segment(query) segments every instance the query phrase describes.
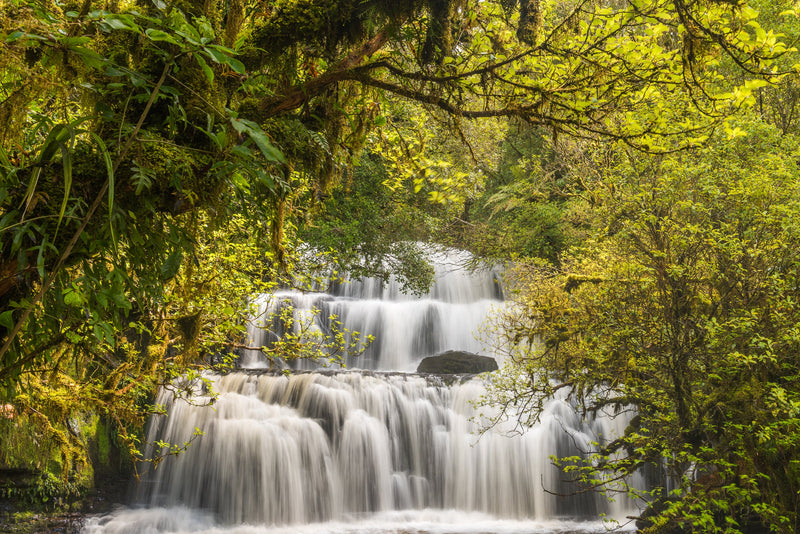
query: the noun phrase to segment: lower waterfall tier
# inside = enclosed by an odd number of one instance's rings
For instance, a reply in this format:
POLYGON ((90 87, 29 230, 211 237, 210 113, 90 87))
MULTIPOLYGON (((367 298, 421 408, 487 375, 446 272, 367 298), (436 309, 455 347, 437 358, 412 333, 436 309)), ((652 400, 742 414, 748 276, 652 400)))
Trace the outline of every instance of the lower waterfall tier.
POLYGON ((239 373, 211 377, 219 396, 210 407, 190 404, 163 390, 157 402, 165 407, 169 415, 153 418, 147 438, 150 443, 162 441, 178 446, 193 440, 185 453, 165 457, 158 467, 144 474, 138 501, 148 507, 182 507, 205 510, 222 524, 293 525, 345 519, 401 510, 448 509, 486 513, 498 518, 543 520, 556 518, 589 519, 604 514, 621 517, 630 512, 632 502, 609 503, 603 497, 588 492, 567 498, 555 494, 569 494, 578 489, 551 465, 550 456, 574 456, 621 433, 627 423, 625 416, 582 421, 564 399, 549 400, 540 424, 519 434, 513 426, 498 425, 483 434, 477 434, 480 416, 472 403, 486 391, 478 378, 451 386, 413 375, 343 372, 334 374, 307 373, 282 376, 239 373), (196 429, 203 435, 193 441, 196 429))

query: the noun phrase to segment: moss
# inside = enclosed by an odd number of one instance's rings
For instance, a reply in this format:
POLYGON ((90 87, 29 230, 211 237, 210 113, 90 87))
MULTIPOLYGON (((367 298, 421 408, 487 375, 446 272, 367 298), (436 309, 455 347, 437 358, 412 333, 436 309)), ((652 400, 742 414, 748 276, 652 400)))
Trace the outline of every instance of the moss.
POLYGON ((12 420, 4 421, 0 428, 0 467, 6 475, 0 478, 0 496, 20 506, 51 510, 62 509, 82 497, 94 487, 95 470, 90 457, 91 442, 96 441, 96 434, 102 434, 108 451, 108 437, 105 428, 98 432, 99 417, 92 414, 71 413, 66 407, 62 406, 58 396, 36 395, 39 409, 46 407, 48 411, 58 415, 52 420, 44 420, 32 408, 28 414, 23 407, 30 406, 31 399, 26 395, 20 395, 15 399, 19 414, 12 420))
POLYGON ((77 514, 60 512, 52 513, 37 511, 35 512, 18 512, 4 515, 0 511, 0 523, 2 532, 12 534, 39 534, 43 532, 80 532, 82 524, 82 516, 77 514))
POLYGON ((17 522, 22 522, 29 521, 35 518, 36 514, 32 511, 26 511, 22 512, 17 512, 13 514, 13 519, 17 522))
POLYGON ((430 2, 394 2, 390 0, 369 0, 358 2, 350 0, 278 0, 271 5, 269 16, 265 17, 263 23, 255 27, 252 34, 253 44, 274 57, 298 45, 332 57, 337 46, 346 43, 354 43, 366 37, 383 21, 396 20, 411 15, 430 2))
POLYGON ((105 488, 109 483, 113 490, 117 485, 123 487, 133 463, 131 457, 115 443, 115 433, 99 415, 90 414, 79 418, 73 418, 64 424, 69 435, 75 438, 79 452, 77 456, 72 449, 69 458, 55 441, 48 441, 35 422, 23 417, 18 418, 13 425, 5 421, 0 436, 0 497, 4 502, 7 510, 64 511, 82 506, 83 499, 98 485, 105 488))
POLYGON ((68 508, 70 504, 76 501, 87 493, 88 488, 77 482, 62 479, 49 472, 45 472, 35 477, 20 481, 0 483, 0 498, 10 503, 10 508, 22 510, 26 512, 30 510, 52 510, 68 508))
POLYGON ((110 450, 110 442, 108 433, 108 429, 98 417, 97 419, 94 435, 97 443, 97 458, 100 464, 105 467, 110 467, 110 462, 109 458, 110 450))

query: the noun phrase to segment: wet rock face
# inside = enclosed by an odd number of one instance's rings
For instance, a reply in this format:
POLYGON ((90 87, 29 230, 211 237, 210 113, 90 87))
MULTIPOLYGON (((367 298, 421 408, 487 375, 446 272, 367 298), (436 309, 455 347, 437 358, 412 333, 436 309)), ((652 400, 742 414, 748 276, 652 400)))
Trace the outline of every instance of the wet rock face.
POLYGON ((493 358, 462 351, 447 351, 437 355, 424 358, 417 368, 417 373, 444 374, 475 374, 497 370, 498 366, 496 362, 493 358))

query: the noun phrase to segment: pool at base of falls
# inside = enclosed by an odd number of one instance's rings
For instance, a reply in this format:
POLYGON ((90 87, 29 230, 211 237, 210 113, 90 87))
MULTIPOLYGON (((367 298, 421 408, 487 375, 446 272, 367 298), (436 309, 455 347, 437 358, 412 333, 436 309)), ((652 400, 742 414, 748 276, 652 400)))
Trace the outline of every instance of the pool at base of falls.
POLYGON ((343 520, 317 523, 276 526, 240 524, 236 525, 220 525, 214 519, 212 514, 183 507, 172 508, 120 509, 111 514, 90 518, 84 527, 83 534, 302 534, 579 534, 598 534, 608 532, 610 528, 618 527, 621 531, 634 531, 633 525, 598 521, 546 520, 521 520, 499 519, 487 514, 454 510, 437 510, 431 509, 384 512, 343 520))

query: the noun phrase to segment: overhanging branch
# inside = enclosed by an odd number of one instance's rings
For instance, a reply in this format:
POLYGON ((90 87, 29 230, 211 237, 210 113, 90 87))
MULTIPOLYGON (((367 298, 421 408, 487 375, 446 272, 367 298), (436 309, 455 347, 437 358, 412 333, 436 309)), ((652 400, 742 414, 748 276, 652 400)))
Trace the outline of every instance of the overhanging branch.
POLYGON ((328 87, 347 78, 350 71, 356 67, 366 58, 377 52, 388 40, 390 36, 390 29, 384 29, 356 50, 337 63, 320 76, 312 78, 299 86, 294 86, 285 93, 276 98, 263 101, 259 110, 267 117, 271 117, 297 109, 310 99, 319 94, 328 87))

